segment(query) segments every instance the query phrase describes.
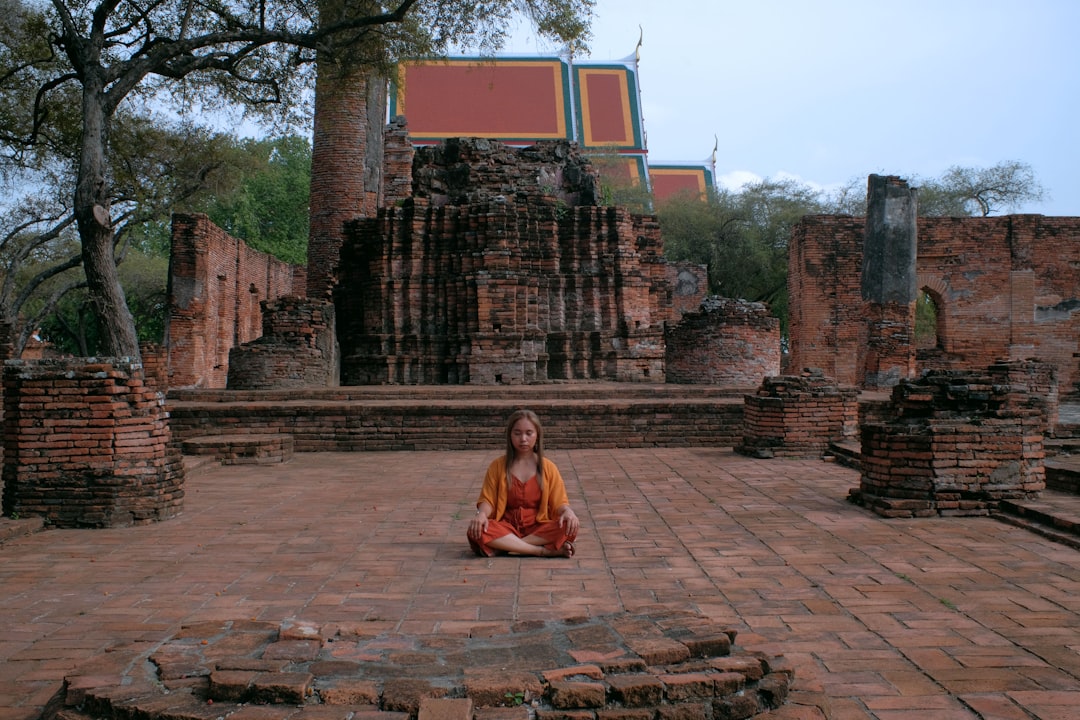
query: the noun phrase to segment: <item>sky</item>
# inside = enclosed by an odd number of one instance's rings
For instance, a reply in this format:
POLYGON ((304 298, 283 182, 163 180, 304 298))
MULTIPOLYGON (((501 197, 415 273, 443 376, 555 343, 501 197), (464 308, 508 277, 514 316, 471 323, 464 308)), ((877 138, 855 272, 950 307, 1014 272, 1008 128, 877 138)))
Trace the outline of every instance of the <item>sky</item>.
MULTIPOLYGON (((732 189, 749 180, 791 178, 828 190, 854 181, 863 184, 870 173, 929 178, 941 176, 950 166, 989 167, 1008 160, 1029 163, 1049 198, 1018 209, 1023 212, 1080 217, 1080 0, 770 0, 597 0, 588 61, 616 60, 632 55, 641 37, 639 76, 643 120, 651 163, 708 160, 716 143, 717 182, 732 189)), ((520 29, 503 52, 507 54, 551 54, 559 49, 520 29)))

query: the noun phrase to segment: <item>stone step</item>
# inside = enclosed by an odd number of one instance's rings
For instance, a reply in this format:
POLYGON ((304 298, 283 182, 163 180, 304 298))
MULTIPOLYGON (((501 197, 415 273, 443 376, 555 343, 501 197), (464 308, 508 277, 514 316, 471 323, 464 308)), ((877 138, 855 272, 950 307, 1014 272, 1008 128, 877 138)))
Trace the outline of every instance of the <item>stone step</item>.
POLYGON ((842 440, 840 441, 834 441, 829 444, 827 455, 832 457, 836 463, 856 470, 860 468, 860 464, 861 448, 857 440, 842 440))
POLYGON ((40 517, 18 518, 0 517, 0 543, 37 532, 44 528, 44 518, 40 517))
POLYGON ((173 438, 182 443, 191 439, 237 433, 291 435, 295 452, 323 452, 501 449, 504 420, 516 409, 526 407, 536 411, 544 425, 547 449, 638 447, 732 447, 742 441, 743 395, 702 386, 642 386, 610 383, 582 384, 506 387, 441 386, 349 388, 282 394, 276 391, 214 391, 170 393, 166 403, 173 438))
MULTIPOLYGON (((1080 437, 1049 437, 1044 440, 1044 447, 1048 458, 1049 457, 1080 455, 1080 437)), ((1056 428, 1060 430, 1063 426, 1059 425, 1056 428)))
POLYGON ((1075 548, 1080 549, 1080 496, 1046 489, 1037 500, 1019 499, 1002 501, 993 516, 1000 520, 1028 529, 1040 535, 1075 548))
POLYGON ((1044 461, 1047 488, 1061 492, 1080 496, 1080 456, 1062 456, 1048 459, 1044 461))
POLYGON ((521 385, 381 385, 279 390, 170 389, 166 397, 170 403, 202 403, 359 402, 449 402, 500 401, 519 404, 528 401, 550 401, 561 400, 584 401, 619 399, 623 401, 696 400, 711 398, 742 399, 744 395, 756 393, 757 388, 737 388, 715 385, 685 385, 670 383, 622 383, 577 381, 521 385))
POLYGON ((210 456, 224 465, 235 464, 264 464, 285 462, 292 458, 294 450, 294 442, 291 435, 283 434, 230 434, 188 438, 182 442, 182 450, 185 455, 210 456))

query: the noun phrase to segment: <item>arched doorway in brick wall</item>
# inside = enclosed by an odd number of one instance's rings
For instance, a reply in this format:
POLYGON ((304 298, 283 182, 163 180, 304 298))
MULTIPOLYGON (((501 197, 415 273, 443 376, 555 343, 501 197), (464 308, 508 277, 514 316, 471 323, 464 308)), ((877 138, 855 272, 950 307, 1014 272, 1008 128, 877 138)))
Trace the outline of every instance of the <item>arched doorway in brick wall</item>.
POLYGON ((917 281, 919 289, 916 302, 914 336, 916 347, 916 366, 918 374, 930 369, 947 369, 958 359, 950 353, 953 343, 949 333, 951 308, 948 300, 949 294, 943 281, 939 278, 919 274, 917 281))
POLYGON ((939 295, 933 291, 923 287, 918 294, 915 317, 915 340, 917 349, 921 350, 944 349, 943 336, 941 329, 943 314, 939 295))

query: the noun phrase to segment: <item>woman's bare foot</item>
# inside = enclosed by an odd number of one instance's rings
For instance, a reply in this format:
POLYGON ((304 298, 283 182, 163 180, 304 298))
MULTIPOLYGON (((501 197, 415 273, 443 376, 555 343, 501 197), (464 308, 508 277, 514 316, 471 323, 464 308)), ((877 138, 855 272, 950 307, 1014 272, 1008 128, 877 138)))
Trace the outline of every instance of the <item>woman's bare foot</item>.
POLYGON ((563 557, 568 558, 573 557, 575 549, 572 543, 566 540, 561 548, 543 548, 543 557, 563 557))

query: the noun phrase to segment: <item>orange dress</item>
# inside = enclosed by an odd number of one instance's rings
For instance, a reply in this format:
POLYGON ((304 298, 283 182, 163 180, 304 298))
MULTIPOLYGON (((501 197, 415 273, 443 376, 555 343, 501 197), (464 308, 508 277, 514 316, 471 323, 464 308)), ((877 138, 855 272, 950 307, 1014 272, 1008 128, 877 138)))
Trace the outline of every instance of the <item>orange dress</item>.
POLYGON ((492 557, 497 552, 488 546, 488 542, 512 533, 519 537, 534 535, 544 538, 546 548, 560 550, 569 539, 557 520, 538 521, 537 517, 542 495, 536 475, 524 482, 513 476, 507 494, 505 511, 500 519, 489 519, 487 526, 479 542, 469 539, 470 546, 478 556, 492 557))

